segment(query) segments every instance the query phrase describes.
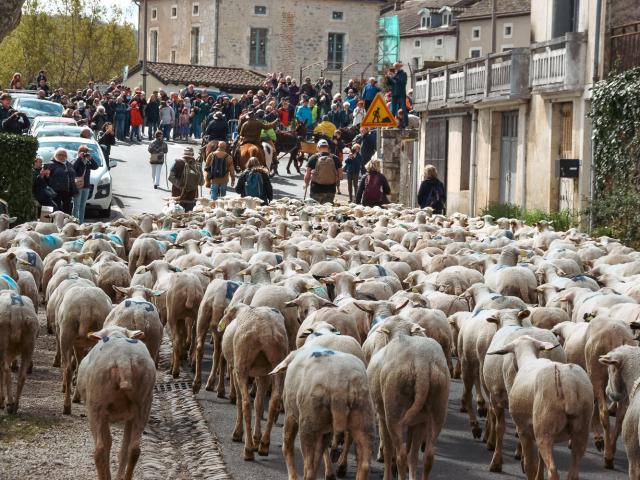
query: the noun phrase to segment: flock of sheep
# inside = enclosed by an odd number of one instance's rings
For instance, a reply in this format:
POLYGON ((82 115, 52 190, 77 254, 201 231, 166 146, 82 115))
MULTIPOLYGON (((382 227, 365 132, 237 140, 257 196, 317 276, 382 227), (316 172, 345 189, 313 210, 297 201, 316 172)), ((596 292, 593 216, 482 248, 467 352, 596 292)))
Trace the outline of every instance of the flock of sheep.
POLYGON ((194 372, 193 393, 201 390, 204 347, 211 332, 214 362, 205 387, 225 398, 225 378, 230 378, 230 400, 238 406, 233 440, 244 443, 244 460, 269 453, 271 430, 278 416, 284 411, 283 452, 290 480, 297 479, 293 446, 298 435, 306 480, 315 479, 322 460, 326 479, 344 475, 351 446, 355 448, 357 480, 367 479, 375 439, 385 478, 427 478, 434 462, 434 448, 446 417, 451 377, 463 380, 461 409, 469 415, 470 435, 484 440, 492 452, 490 471, 502 470, 506 409, 511 413, 519 439, 518 454, 527 478, 559 478, 553 455, 554 443, 568 441, 572 452, 568 479, 575 479, 590 436, 603 454, 604 467, 612 468, 617 439, 622 431, 632 480, 640 478, 640 403, 636 395, 640 381, 640 351, 633 330, 640 327, 640 254, 610 238, 593 239, 577 231, 555 232, 545 221, 529 227, 516 220, 432 215, 430 211, 391 205, 383 210, 350 205, 335 207, 285 198, 259 208, 259 199, 201 200, 193 212, 146 215, 83 226, 64 213, 52 213, 52 223, 35 222, 10 228, 11 219, 0 215, 0 408, 14 414, 30 367, 38 328, 37 309, 45 305, 48 333, 57 336, 55 366, 61 366, 65 414, 70 414, 72 401, 85 401, 94 444, 98 479, 109 479, 110 423, 125 422, 118 478, 131 479, 140 451, 140 439, 150 413, 159 350, 166 325, 172 344, 171 372, 177 378, 185 355, 194 372), (17 389, 12 388, 10 367, 17 367, 17 389), (262 428, 264 402, 269 401, 266 427, 262 428), (477 418, 487 416, 484 431, 477 418), (343 446, 335 466, 332 459, 343 446))

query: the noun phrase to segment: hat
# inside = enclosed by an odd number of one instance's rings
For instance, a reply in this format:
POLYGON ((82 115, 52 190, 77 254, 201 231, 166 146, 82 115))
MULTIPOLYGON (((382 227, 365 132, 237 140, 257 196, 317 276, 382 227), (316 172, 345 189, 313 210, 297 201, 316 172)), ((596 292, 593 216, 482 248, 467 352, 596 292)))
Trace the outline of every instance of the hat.
POLYGON ((194 152, 193 148, 189 147, 186 147, 183 151, 183 157, 187 157, 194 158, 194 152))
POLYGON ((0 96, 0 100, 2 100, 11 99, 11 98, 10 94, 6 93, 4 93, 0 96))
POLYGON ((216 111, 213 116, 214 119, 222 119, 223 117, 223 116, 222 112, 218 111, 216 111))
POLYGON ((345 154, 351 154, 352 152, 350 148, 346 147, 344 147, 342 153, 345 154))
POLYGON ((327 140, 323 139, 322 139, 317 142, 317 148, 326 147, 328 147, 329 146, 327 140))
POLYGON ((77 107, 78 109, 85 108, 86 106, 85 102, 81 100, 79 102, 78 100, 77 107))

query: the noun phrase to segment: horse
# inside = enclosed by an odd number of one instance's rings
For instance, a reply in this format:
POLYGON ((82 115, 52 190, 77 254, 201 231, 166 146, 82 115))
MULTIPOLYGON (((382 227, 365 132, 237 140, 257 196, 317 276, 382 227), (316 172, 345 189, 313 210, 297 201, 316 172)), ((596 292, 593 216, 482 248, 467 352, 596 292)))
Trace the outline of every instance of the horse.
POLYGON ((277 161, 276 156, 276 151, 270 143, 262 141, 262 148, 264 152, 265 165, 268 171, 271 172, 272 162, 277 161))
POLYGON ((353 126, 343 127, 338 129, 341 133, 341 138, 345 145, 351 144, 353 140, 360 132, 360 125, 355 125, 353 126))
POLYGON ((251 157, 255 157, 259 159, 260 163, 264 166, 266 166, 265 155, 263 149, 251 143, 247 143, 240 146, 240 153, 239 166, 240 170, 245 170, 248 161, 251 157))
POLYGON ((300 147, 300 141, 298 136, 292 132, 277 131, 276 150, 281 153, 289 154, 290 158, 287 166, 287 170, 290 174, 290 168, 292 161, 297 171, 301 170, 298 161, 298 154, 300 147))

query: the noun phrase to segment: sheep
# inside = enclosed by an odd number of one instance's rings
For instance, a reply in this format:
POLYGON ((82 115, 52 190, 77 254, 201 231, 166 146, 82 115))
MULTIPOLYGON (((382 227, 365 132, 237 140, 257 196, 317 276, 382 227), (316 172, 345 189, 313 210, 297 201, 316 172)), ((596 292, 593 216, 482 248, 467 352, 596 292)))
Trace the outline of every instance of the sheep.
POLYGON ((435 340, 424 337, 423 328, 412 322, 390 317, 383 321, 376 334, 385 337, 387 344, 375 352, 367 369, 372 398, 378 415, 384 455, 384 475, 386 479, 391 479, 392 458, 396 458, 399 479, 405 479, 408 469, 410 478, 416 478, 417 472, 418 450, 424 443, 423 478, 427 478, 433 464, 435 442, 444 423, 450 383, 450 375, 442 349, 435 340))
MULTIPOLYGON (((63 412, 66 416, 71 414, 71 394, 72 374, 75 366, 79 364, 92 344, 88 337, 89 332, 101 330, 105 320, 112 308, 112 304, 108 296, 100 289, 96 287, 88 287, 74 286, 65 291, 56 313, 56 336, 59 346, 63 376, 64 403, 63 412)), ((79 399, 77 390, 73 400, 79 399)))
POLYGON ((271 431, 277 413, 280 407, 282 384, 282 375, 274 375, 272 385, 267 425, 264 434, 261 436, 261 420, 264 398, 271 379, 268 375, 286 356, 288 343, 284 317, 278 310, 268 307, 255 307, 251 306, 240 313, 235 320, 236 325, 233 340, 233 368, 235 387, 238 394, 236 425, 232 437, 234 441, 241 441, 244 421, 244 459, 250 461, 254 459, 255 444, 259 443, 258 453, 263 456, 268 455, 271 431), (257 387, 255 399, 255 430, 251 431, 251 415, 248 385, 249 377, 254 377, 257 387))
POLYGON ((640 477, 640 444, 639 440, 640 406, 637 393, 640 375, 640 347, 628 345, 618 347, 599 358, 599 362, 608 367, 608 376, 607 395, 612 401, 620 403, 628 401, 629 405, 622 426, 622 435, 629 463, 629 479, 635 479, 640 477))
POLYGON ((502 249, 499 263, 486 271, 485 276, 485 282, 488 287, 503 295, 507 296, 511 295, 519 298, 526 303, 532 304, 535 303, 537 296, 536 291, 537 283, 535 275, 530 269, 525 266, 517 265, 519 250, 511 246, 507 246, 502 249))
POLYGON ((117 479, 130 480, 140 455, 140 441, 151 410, 153 390, 156 376, 154 362, 147 349, 139 340, 145 336, 142 332, 111 325, 91 334, 91 340, 97 342, 81 362, 78 369, 77 388, 80 398, 87 405, 87 414, 95 446, 94 458, 99 480, 111 479, 109 458, 111 447, 110 423, 124 422, 124 436, 120 452, 117 479))
POLYGON ((136 330, 141 331, 144 335, 142 339, 156 365, 157 365, 159 352, 163 334, 163 327, 157 310, 149 299, 155 296, 159 296, 162 292, 148 289, 144 287, 137 286, 126 288, 119 287, 114 285, 113 288, 125 297, 122 302, 114 307, 105 320, 104 327, 113 325, 125 328, 129 330, 136 330))
POLYGON ((6 408, 7 414, 17 414, 19 403, 23 387, 26 380, 27 370, 30 368, 38 330, 38 321, 33 304, 29 298, 12 291, 0 291, 0 409, 6 408), (20 360, 15 394, 12 394, 11 377, 11 364, 18 356, 20 360))
POLYGON ((536 454, 536 445, 541 461, 546 465, 549 480, 555 480, 559 478, 553 455, 553 446, 556 441, 571 440, 571 463, 568 475, 568 479, 578 479, 579 463, 586 450, 593 407, 594 395, 588 376, 583 369, 574 364, 565 364, 538 357, 540 351, 551 350, 557 346, 552 343, 540 341, 526 335, 520 337, 496 350, 489 351, 488 355, 515 353, 514 363, 518 370, 508 395, 509 407, 522 447, 524 469, 528 479, 534 478, 537 470, 539 479, 543 472, 536 454))

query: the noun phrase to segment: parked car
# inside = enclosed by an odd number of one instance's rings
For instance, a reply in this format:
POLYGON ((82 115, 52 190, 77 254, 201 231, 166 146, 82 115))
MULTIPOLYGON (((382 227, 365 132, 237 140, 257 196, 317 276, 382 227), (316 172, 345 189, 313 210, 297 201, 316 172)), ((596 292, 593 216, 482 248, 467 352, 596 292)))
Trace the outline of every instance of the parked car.
POLYGON ((64 125, 77 126, 77 122, 73 118, 54 116, 43 116, 45 115, 36 117, 31 123, 30 133, 35 136, 38 129, 44 126, 53 125, 64 125))
POLYGON ((41 156, 45 164, 53 162, 53 154, 57 148, 64 148, 67 152, 68 161, 74 162, 77 157, 78 148, 82 145, 87 145, 92 156, 98 164, 100 168, 91 171, 90 182, 90 191, 87 203, 87 209, 98 209, 100 216, 107 217, 111 215, 112 191, 112 179, 109 170, 117 165, 117 162, 112 161, 107 166, 103 152, 99 144, 93 139, 88 139, 73 137, 57 136, 59 137, 43 137, 39 139, 39 146, 37 154, 41 156))
MULTIPOLYGON (((80 137, 82 131, 87 128, 74 125, 58 124, 50 124, 41 126, 34 132, 34 136, 38 138, 45 137, 59 136, 70 137, 80 137)), ((95 133, 91 131, 92 138, 95 139, 95 133)))
POLYGON ((45 115, 48 116, 61 116, 65 108, 61 104, 45 100, 38 99, 31 96, 23 95, 11 99, 13 108, 23 113, 28 117, 30 121, 33 121, 36 117, 45 115))

